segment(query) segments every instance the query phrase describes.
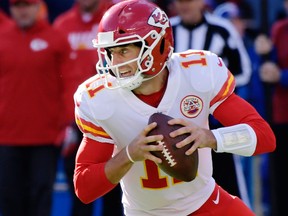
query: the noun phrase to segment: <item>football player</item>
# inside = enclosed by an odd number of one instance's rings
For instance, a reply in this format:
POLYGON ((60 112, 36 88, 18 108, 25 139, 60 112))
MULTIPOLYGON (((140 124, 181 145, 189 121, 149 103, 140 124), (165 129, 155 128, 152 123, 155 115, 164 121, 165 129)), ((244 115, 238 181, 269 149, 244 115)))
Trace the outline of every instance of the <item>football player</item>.
POLYGON ((179 53, 173 53, 173 37, 170 23, 166 14, 154 4, 143 0, 128 0, 117 3, 108 10, 102 18, 94 44, 99 56, 99 61, 96 66, 98 73, 80 85, 74 96, 76 121, 84 136, 77 153, 74 180, 76 195, 85 203, 89 203, 102 196, 120 183, 123 191, 122 199, 125 215, 163 215, 167 216, 206 215, 233 215, 240 216, 256 215, 239 198, 229 194, 215 182, 212 176, 212 166, 211 151, 224 152, 246 156, 250 156, 273 151, 275 147, 275 137, 269 125, 260 116, 253 107, 234 93, 235 83, 233 75, 227 68, 221 58, 211 52, 202 50, 189 50, 179 53), (191 135, 177 144, 178 149, 194 141, 194 145, 184 154, 190 155, 198 148, 199 160, 197 176, 193 181, 183 182, 169 176, 156 166, 163 161, 151 154, 151 151, 163 151, 163 145, 147 145, 153 142, 163 140, 163 135, 146 136, 150 131, 157 126, 155 122, 147 125, 149 117, 158 111, 174 118, 168 122, 170 125, 179 124, 184 126, 169 134, 173 137, 187 133, 191 135), (213 130, 209 130, 208 117, 210 113, 226 127, 213 130))

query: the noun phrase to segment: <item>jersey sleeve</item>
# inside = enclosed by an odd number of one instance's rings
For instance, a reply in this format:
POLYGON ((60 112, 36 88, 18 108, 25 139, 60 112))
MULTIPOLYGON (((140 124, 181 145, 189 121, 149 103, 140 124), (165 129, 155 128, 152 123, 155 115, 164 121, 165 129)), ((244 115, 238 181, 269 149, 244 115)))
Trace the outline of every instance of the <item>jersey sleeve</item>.
POLYGON ((90 81, 81 84, 74 95, 75 107, 75 119, 77 125, 84 135, 81 143, 78 149, 76 157, 76 162, 73 181, 76 195, 83 203, 89 203, 104 195, 116 186, 109 181, 105 173, 105 167, 106 163, 112 156, 114 149, 114 145, 108 145, 114 143, 112 139, 99 124, 95 116, 93 104, 94 104, 93 98, 89 92, 90 81))
POLYGON ((89 103, 88 100, 92 100, 88 94, 87 89, 87 84, 83 83, 78 89, 74 95, 75 109, 75 120, 77 125, 81 131, 84 135, 84 136, 99 142, 104 143, 109 143, 114 144, 114 142, 107 132, 98 124, 97 119, 93 117, 94 113, 92 112, 93 108, 94 107, 91 107, 93 103, 89 103))
POLYGON ((211 75, 211 84, 212 86, 210 104, 210 113, 213 113, 216 108, 235 91, 235 81, 234 77, 230 71, 228 69, 224 63, 222 59, 215 54, 213 53, 208 54, 209 60, 209 68, 211 75))

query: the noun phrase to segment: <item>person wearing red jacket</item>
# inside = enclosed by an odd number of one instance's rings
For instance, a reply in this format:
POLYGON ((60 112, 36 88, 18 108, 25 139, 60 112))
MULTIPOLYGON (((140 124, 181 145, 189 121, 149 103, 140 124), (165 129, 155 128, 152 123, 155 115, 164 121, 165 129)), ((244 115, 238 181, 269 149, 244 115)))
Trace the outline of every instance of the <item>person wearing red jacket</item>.
POLYGON ((68 118, 63 111, 66 105, 65 96, 69 88, 68 75, 72 64, 70 60, 70 46, 64 35, 49 24, 47 20, 39 18, 40 0, 9 0, 13 24, 8 30, 0 34, 0 117, 1 121, 0 128, 0 205, 2 216, 51 216, 52 195, 58 159, 61 133, 67 124, 68 118))
POLYGON ((10 25, 11 27, 12 22, 10 18, 1 10, 0 11, 0 32, 2 32, 6 30, 10 25))
MULTIPOLYGON (((272 209, 273 215, 285 215, 286 213, 287 198, 285 198, 288 191, 287 181, 288 179, 286 173, 282 169, 282 165, 288 163, 288 144, 287 146, 288 138, 287 134, 288 128, 288 114, 287 110, 288 106, 288 45, 286 41, 288 36, 288 18, 276 21, 272 26, 271 31, 271 39, 276 51, 276 60, 266 60, 261 66, 260 71, 260 77, 263 82, 270 87, 271 95, 271 124, 277 140, 277 150, 270 155, 271 165, 271 169, 270 173, 272 184, 272 209)), ((258 46, 260 47, 260 42, 258 46)))
MULTIPOLYGON (((98 31, 98 25, 104 13, 113 3, 111 0, 104 1, 98 0, 76 0, 72 8, 60 15, 54 20, 53 25, 65 34, 69 42, 72 49, 72 57, 74 61, 74 66, 70 73, 70 83, 76 92, 77 86, 90 77, 96 75, 96 69, 95 67, 98 60, 98 55, 92 43, 93 40, 98 31)), ((82 139, 82 135, 75 123, 74 118, 74 109, 73 96, 71 93, 70 99, 71 104, 68 113, 71 118, 72 125, 66 129, 66 138, 62 149, 62 153, 64 164, 64 168, 68 181, 69 186, 73 190, 72 207, 71 215, 76 216, 91 216, 93 212, 93 203, 87 205, 82 203, 74 193, 73 178, 75 163, 75 158, 78 147, 82 139)), ((115 215, 120 216, 123 211, 122 205, 120 201, 121 193, 120 185, 103 198, 103 215, 115 215)))

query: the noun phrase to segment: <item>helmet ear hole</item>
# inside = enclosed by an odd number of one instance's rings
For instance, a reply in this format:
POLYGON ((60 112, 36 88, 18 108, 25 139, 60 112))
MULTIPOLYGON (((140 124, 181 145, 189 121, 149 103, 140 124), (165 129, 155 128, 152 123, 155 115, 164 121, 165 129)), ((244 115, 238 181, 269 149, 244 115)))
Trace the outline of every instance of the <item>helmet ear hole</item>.
POLYGON ((126 32, 122 29, 120 29, 119 32, 119 34, 125 34, 126 32))
POLYGON ((164 53, 165 45, 165 40, 166 39, 162 38, 160 46, 160 53, 163 54, 164 53))

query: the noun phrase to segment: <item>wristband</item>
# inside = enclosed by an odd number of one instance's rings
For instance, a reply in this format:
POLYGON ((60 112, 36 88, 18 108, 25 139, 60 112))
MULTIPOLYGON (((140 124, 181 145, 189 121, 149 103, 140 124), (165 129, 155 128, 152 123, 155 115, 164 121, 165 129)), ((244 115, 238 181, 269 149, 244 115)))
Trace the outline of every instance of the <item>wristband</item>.
POLYGON ((256 148, 257 140, 256 134, 255 133, 251 126, 247 124, 239 124, 232 126, 219 128, 217 129, 211 130, 215 137, 217 141, 217 149, 213 151, 218 152, 220 153, 223 152, 231 153, 243 156, 251 156, 254 152, 256 148))
POLYGON ((130 145, 127 145, 126 148, 126 152, 127 156, 130 161, 130 162, 135 163, 135 162, 131 157, 129 153, 128 146, 130 145))

